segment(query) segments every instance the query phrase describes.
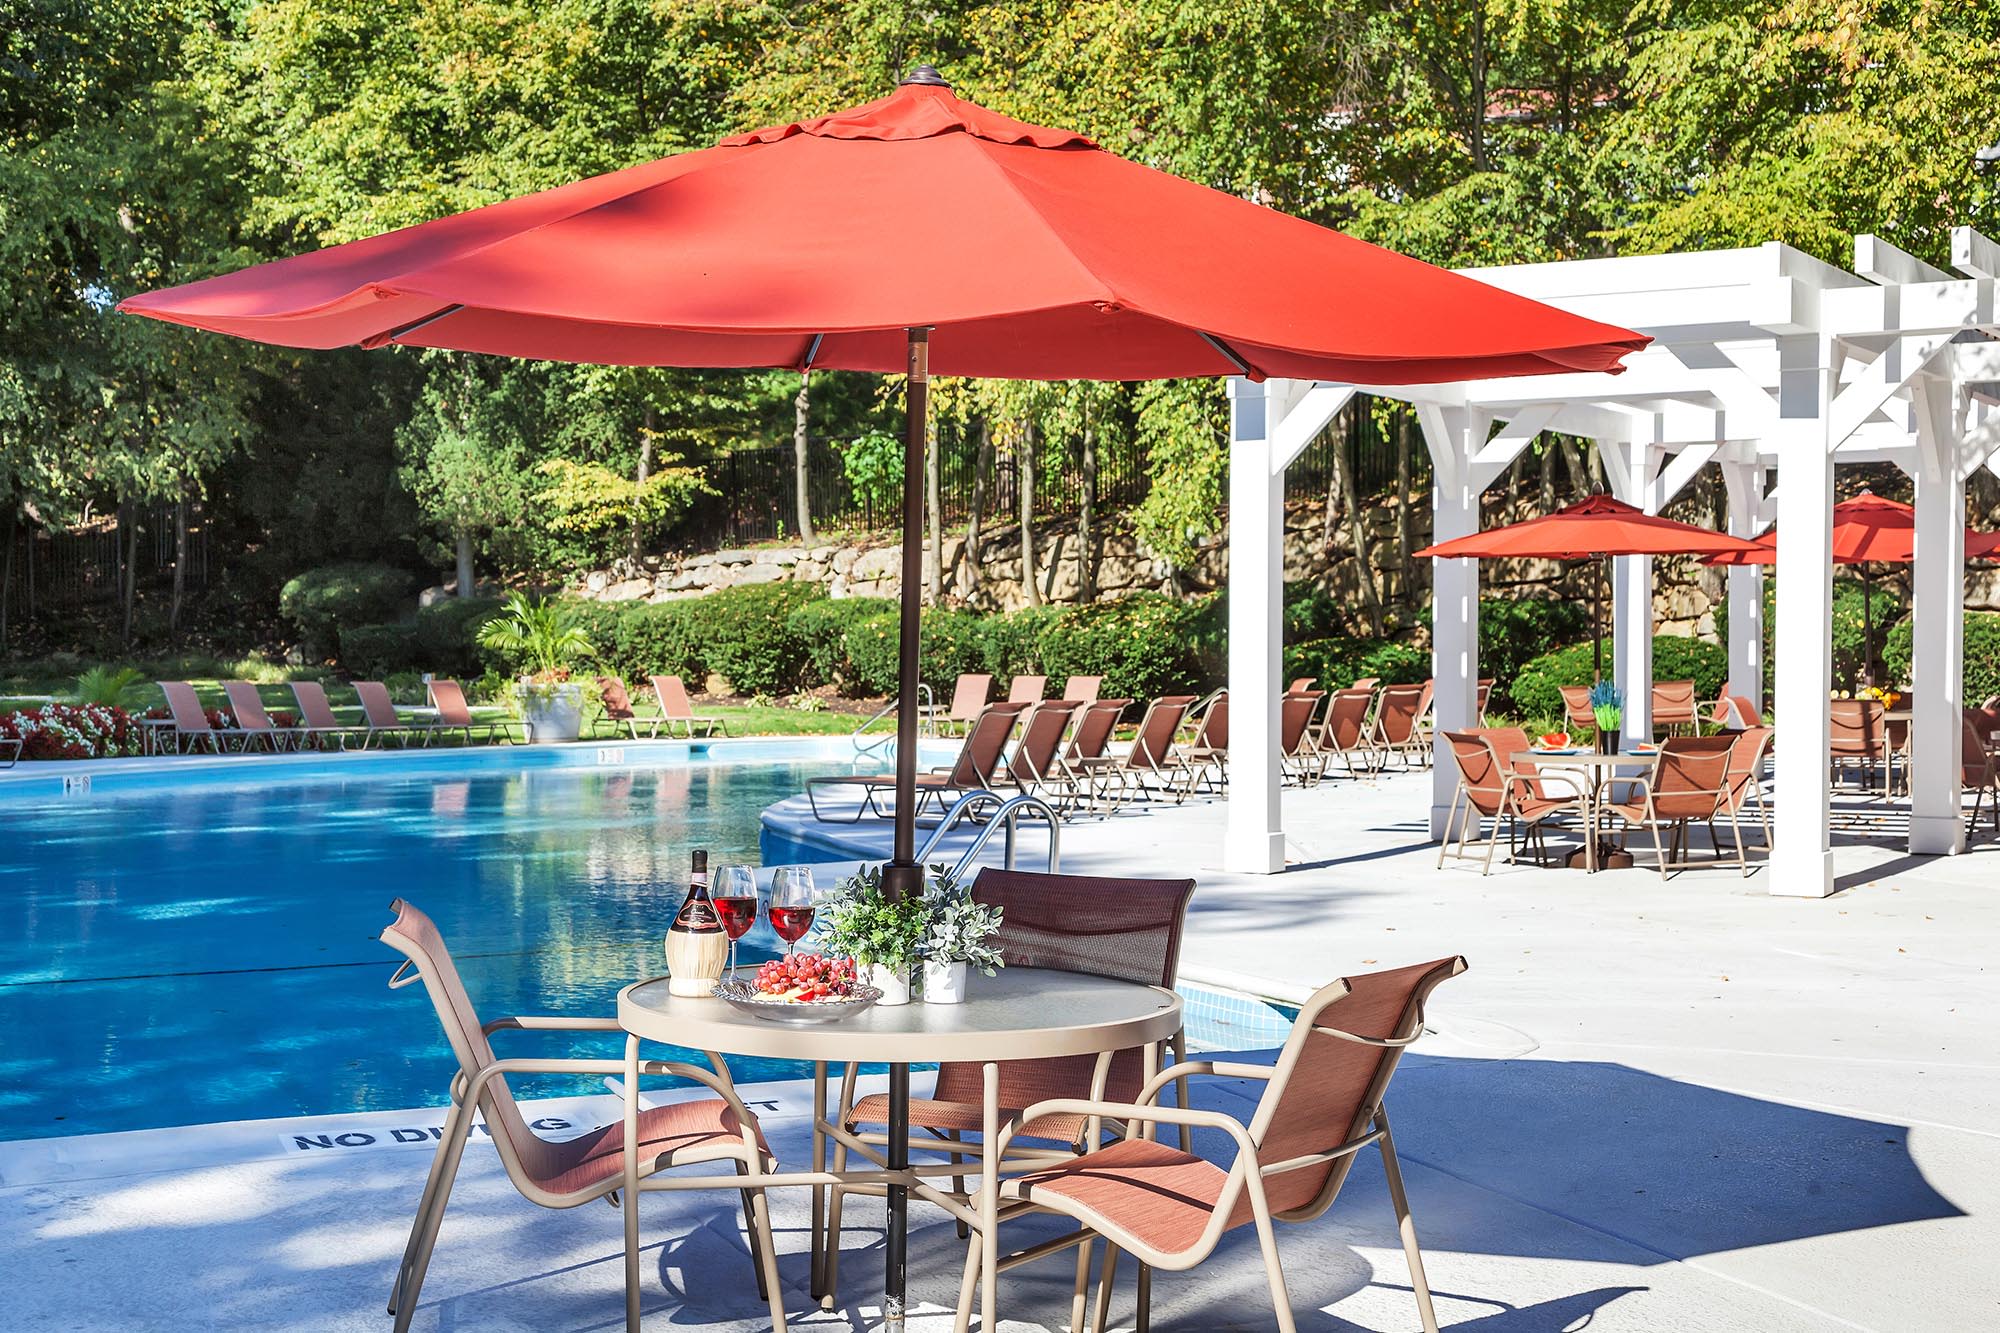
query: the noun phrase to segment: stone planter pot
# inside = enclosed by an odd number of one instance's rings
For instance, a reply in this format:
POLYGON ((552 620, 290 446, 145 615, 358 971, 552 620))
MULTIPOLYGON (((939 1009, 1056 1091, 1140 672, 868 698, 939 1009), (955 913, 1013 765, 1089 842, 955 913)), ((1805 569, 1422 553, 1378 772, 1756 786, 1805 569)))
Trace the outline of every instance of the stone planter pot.
POLYGON ((895 971, 878 964, 869 964, 865 970, 864 983, 880 989, 884 994, 878 1003, 882 1006, 900 1006, 910 1003, 910 978, 907 970, 895 971))
POLYGON ((549 743, 575 741, 581 734, 585 701, 582 683, 572 682, 552 687, 517 687, 529 743, 549 743))
POLYGON ((929 1004, 959 1004, 965 1000, 968 978, 968 965, 962 961, 946 963, 926 961, 923 966, 923 1000, 929 1004))

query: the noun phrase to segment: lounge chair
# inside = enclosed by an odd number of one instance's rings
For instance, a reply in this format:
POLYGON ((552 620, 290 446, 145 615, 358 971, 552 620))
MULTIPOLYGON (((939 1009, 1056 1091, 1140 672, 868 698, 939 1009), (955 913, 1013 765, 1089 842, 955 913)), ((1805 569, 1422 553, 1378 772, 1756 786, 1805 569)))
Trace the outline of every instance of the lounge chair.
MULTIPOLYGON (((932 802, 949 793, 959 795, 993 788, 1006 744, 1027 705, 1011 703, 988 704, 969 729, 953 764, 916 775, 917 816, 932 802)), ((893 816, 893 810, 877 804, 877 792, 894 792, 895 777, 881 774, 854 774, 809 779, 806 792, 816 821, 858 823, 868 812, 885 819, 893 816), (833 820, 817 804, 818 789, 829 786, 849 786, 862 788, 862 801, 851 819, 833 820)))
POLYGON ((1211 695, 1205 706, 1199 708, 1193 739, 1182 751, 1190 794, 1197 784, 1212 780, 1211 789, 1219 792, 1226 781, 1229 738, 1229 698, 1227 690, 1219 690, 1211 695))
POLYGON ((432 726, 428 723, 405 722, 398 713, 386 687, 379 682, 355 681, 353 685, 367 725, 363 745, 364 750, 377 737, 400 736, 399 743, 406 746, 412 738, 422 735, 427 745, 432 726))
MULTIPOLYGON (((669 1075, 703 1085, 716 1096, 639 1109, 637 1087, 627 1087, 624 1119, 559 1142, 543 1139, 529 1127, 508 1085, 510 1075, 624 1075, 628 1067, 622 1058, 498 1058, 489 1039, 498 1031, 622 1034, 616 1018, 508 1017, 481 1024, 438 929, 421 911, 399 899, 390 906, 396 917, 379 938, 406 958, 389 982, 395 988, 421 980, 458 1063, 441 1134, 389 1301, 395 1333, 409 1329, 463 1152, 479 1118, 510 1180, 525 1199, 548 1208, 568 1208, 615 1194, 624 1186, 626 1143, 640 1143, 636 1168, 643 1189, 737 1191, 742 1199, 749 1254, 776 1330, 786 1325, 764 1190, 740 1188, 739 1174, 771 1171, 775 1164, 755 1115, 742 1103, 721 1060, 712 1068, 649 1060, 639 1067, 643 1076, 669 1075), (726 1164, 726 1172, 709 1176, 657 1177, 664 1169, 708 1163, 726 1164)), ((639 1263, 635 1198, 625 1197, 627 1315, 637 1327, 639 1263)))
POLYGON ((1441 869, 1447 854, 1461 860, 1482 856, 1482 874, 1489 874, 1503 822, 1507 828, 1510 864, 1523 846, 1536 846, 1539 860, 1546 851, 1542 825, 1556 817, 1580 811, 1583 793, 1571 779, 1559 774, 1543 775, 1529 763, 1515 764, 1512 757, 1528 747, 1526 733, 1520 727, 1444 733, 1459 775, 1445 822, 1437 865, 1441 869), (1481 851, 1467 851, 1472 840, 1488 820, 1491 824, 1481 851), (1564 794, 1551 793, 1544 784, 1556 780, 1571 788, 1564 794), (1459 833, 1457 850, 1451 848, 1454 823, 1459 833))
POLYGON ((599 714, 593 721, 592 729, 605 722, 610 722, 615 730, 621 726, 627 730, 633 740, 639 739, 638 723, 643 720, 649 723, 649 738, 656 738, 663 717, 641 719, 634 709, 624 683, 615 676, 599 676, 595 678, 599 690, 599 714))
POLYGON ((1656 736, 1662 733, 1673 734, 1676 728, 1685 729, 1687 734, 1696 734, 1698 719, 1695 682, 1691 680, 1654 682, 1651 691, 1651 724, 1656 736))
POLYGON ((1066 679, 1062 698, 1067 701, 1082 703, 1095 702, 1099 697, 1103 678, 1099 675, 1072 675, 1066 679))
POLYGON ((1075 701, 1043 700, 1031 705, 1023 715, 1019 738, 1003 769, 1004 776, 1023 794, 1042 795, 1046 787, 1059 781, 1061 748, 1076 715, 1084 705, 1075 701))
POLYGON ((1651 834, 1662 881, 1670 878, 1670 871, 1702 865, 1688 858, 1687 827, 1697 819, 1707 824, 1718 860, 1722 851, 1714 823, 1718 818, 1729 819, 1739 870, 1746 876, 1750 873, 1732 794, 1729 769, 1735 738, 1728 736, 1668 738, 1647 776, 1615 776, 1607 779, 1606 790, 1625 788, 1626 798, 1600 801, 1599 813, 1621 822, 1620 847, 1624 847, 1632 830, 1643 828, 1651 834))
POLYGON ((1380 684, 1380 677, 1363 677, 1355 680, 1348 688, 1355 690, 1366 690, 1372 693, 1380 684))
POLYGON ((1153 1076, 1131 1102, 1062 1096, 1036 1101, 1003 1121, 989 1098, 981 1136, 989 1143, 974 1204, 978 1221, 960 1290, 957 1327, 966 1328, 978 1290, 984 1331, 997 1329, 997 1276, 1013 1264, 1081 1244, 1072 1313, 1079 1328, 1091 1248, 1099 1237, 1107 1243, 1097 1292, 1095 1328, 1108 1328, 1110 1297, 1121 1252, 1137 1259, 1137 1328, 1148 1328, 1152 1269, 1187 1270, 1201 1264, 1236 1226, 1254 1225, 1279 1329, 1288 1333, 1295 1325, 1271 1222, 1314 1220, 1331 1208, 1361 1151, 1373 1145, 1380 1153, 1421 1324, 1430 1333, 1438 1327, 1383 1098, 1403 1050, 1423 1033, 1425 1003, 1436 986, 1466 970, 1463 958, 1452 958, 1334 981, 1305 1001, 1274 1066, 1203 1061, 1179 1062, 1153 1076), (1126 1138, 1079 1157, 1001 1180, 998 1171, 1002 1155, 1031 1126, 1053 1116, 1098 1117, 1127 1125, 1126 1138), (1247 1124, 1221 1112, 1191 1108, 1188 1080, 1201 1077, 1260 1081, 1265 1087, 1247 1124), (1061 1214, 1081 1227, 1003 1259, 997 1243, 1002 1222, 1029 1212, 1061 1214), (1223 1165, 1159 1141, 1162 1125, 1221 1130, 1233 1146, 1223 1165), (1159 1106, 1159 1095, 1171 1084, 1177 1089, 1174 1106, 1159 1106))
POLYGON ((481 731, 488 742, 498 737, 512 744, 511 724, 507 722, 480 721, 473 716, 460 685, 452 680, 432 679, 428 686, 431 703, 437 709, 437 719, 431 734, 462 733, 468 746, 474 742, 474 731, 481 731))
POLYGON ((1322 777, 1335 756, 1339 756, 1351 776, 1357 776, 1355 761, 1359 756, 1363 771, 1374 772, 1378 753, 1373 746, 1368 726, 1368 716, 1373 697, 1372 689, 1355 687, 1337 692, 1328 706, 1313 745, 1318 753, 1319 772, 1322 777))
POLYGON ((1097 782, 1091 764, 1109 757, 1109 744, 1115 733, 1118 720, 1132 701, 1128 699, 1100 699, 1084 706, 1073 727, 1068 747, 1062 751, 1054 781, 1062 786, 1066 800, 1073 805, 1080 799, 1093 810, 1098 802, 1097 782))
POLYGON ((1287 693, 1280 699, 1280 776, 1295 779, 1300 786, 1316 785, 1323 776, 1325 763, 1314 736, 1313 722, 1325 693, 1317 691, 1287 693))
POLYGON ((1393 754, 1400 756, 1406 767, 1430 765, 1431 757, 1427 720, 1433 698, 1433 682, 1419 684, 1400 684, 1383 687, 1376 710, 1372 742, 1385 759, 1393 754))
POLYGON ((1292 679, 1285 693, 1290 694, 1307 692, 1313 689, 1317 682, 1317 677, 1304 676, 1292 679))
POLYGON ((224 682, 224 691, 229 711, 243 735, 243 748, 247 751, 253 741, 261 741, 270 753, 277 753, 287 741, 296 739, 287 730, 277 727, 265 709, 256 685, 248 682, 224 682))
POLYGON ((0 761, 0 767, 11 768, 17 763, 23 747, 22 740, 12 737, 0 738, 0 761))
MULTIPOLYGON (((974 901, 1001 909, 1001 924, 992 942, 1008 965, 1047 967, 1167 988, 1175 986, 1186 909, 1196 886, 1193 879, 1124 879, 1036 873, 983 868, 969 890, 974 901)), ((966 1201, 961 1161, 980 1159, 982 1143, 963 1139, 985 1125, 983 1069, 977 1061, 945 1061, 939 1067, 932 1095, 911 1103, 909 1146, 915 1151, 945 1157, 945 1165, 924 1164, 925 1174, 951 1174, 954 1195, 966 1201)), ((1092 1096, 1096 1056, 999 1061, 996 1086, 999 1114, 1010 1117, 1022 1106, 1048 1097, 1092 1096)), ((1088 1127, 1085 1117, 1056 1115, 1024 1128, 1023 1134, 1051 1145, 1015 1149, 1005 1165, 1045 1164, 1080 1154, 1088 1127)), ((867 1144, 887 1148, 888 1097, 876 1093, 856 1100, 852 1077, 844 1080, 835 1122, 867 1144)), ((1143 1049, 1127 1049, 1110 1059, 1101 1096, 1127 1102, 1141 1093, 1147 1076, 1143 1049)), ((855 1191, 835 1189, 830 1205, 824 1294, 836 1293, 842 1194, 855 1191)), ((847 1148, 835 1140, 834 1170, 844 1169, 847 1148)), ((1168 1042, 1184 1058, 1184 1033, 1168 1042)))
POLYGON ((341 748, 345 748, 347 736, 361 734, 365 740, 370 730, 367 726, 342 723, 332 709, 322 685, 315 681, 292 681, 290 687, 299 711, 301 725, 295 729, 301 746, 308 737, 338 737, 341 748))
POLYGON ((695 714, 682 678, 678 675, 652 675, 650 680, 661 714, 661 725, 666 727, 671 737, 675 726, 684 727, 687 738, 693 739, 698 725, 704 735, 728 735, 725 720, 718 715, 695 714))
POLYGON ((240 748, 248 745, 248 733, 240 727, 213 727, 195 691, 187 682, 164 682, 160 683, 171 717, 171 729, 176 753, 188 752, 205 741, 216 755, 224 752, 224 738, 236 738, 240 748))
POLYGON ((931 705, 930 712, 940 736, 964 733, 986 705, 991 692, 992 676, 984 673, 962 673, 956 678, 950 702, 941 710, 935 705, 931 705))
POLYGON ((1013 677, 1007 702, 1032 704, 1044 698, 1046 691, 1046 676, 1021 675, 1013 677))
POLYGON ((1124 800, 1130 790, 1142 797, 1151 793, 1149 778, 1157 781, 1162 792, 1180 800, 1186 797, 1179 780, 1187 765, 1175 750, 1175 737, 1191 706, 1196 702, 1196 696, 1164 696, 1151 702, 1143 715, 1135 739, 1125 755, 1116 759, 1108 755, 1092 760, 1079 761, 1098 783, 1100 793, 1109 796, 1109 784, 1117 782, 1117 799, 1124 800))

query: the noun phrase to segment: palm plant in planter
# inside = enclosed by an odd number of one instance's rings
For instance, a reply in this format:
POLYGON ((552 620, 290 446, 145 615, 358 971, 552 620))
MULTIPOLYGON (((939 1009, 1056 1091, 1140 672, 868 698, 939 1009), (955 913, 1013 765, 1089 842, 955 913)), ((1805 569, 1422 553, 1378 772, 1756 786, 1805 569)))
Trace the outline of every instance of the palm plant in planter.
POLYGON ((575 740, 580 735, 586 698, 585 684, 571 678, 572 668, 595 651, 585 631, 569 622, 557 605, 516 592, 510 595, 500 616, 486 622, 477 633, 480 645, 518 663, 525 669, 515 688, 515 696, 531 742, 575 740))

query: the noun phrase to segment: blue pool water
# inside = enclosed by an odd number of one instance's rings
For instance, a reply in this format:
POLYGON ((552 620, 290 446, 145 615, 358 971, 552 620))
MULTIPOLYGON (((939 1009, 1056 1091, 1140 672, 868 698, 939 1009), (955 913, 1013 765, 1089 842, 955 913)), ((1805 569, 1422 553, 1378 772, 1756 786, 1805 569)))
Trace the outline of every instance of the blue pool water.
MULTIPOLYGON (((818 774, 853 770, 845 742, 699 747, 472 751, 275 764, 238 760, 189 767, 167 777, 99 768, 90 794, 60 798, 0 788, 0 1140, 301 1114, 442 1104, 453 1064, 423 989, 386 989, 397 957, 377 940, 392 898, 406 897, 437 920, 481 1013, 609 1013, 621 985, 663 970, 659 941, 679 903, 691 849, 709 848, 712 863, 758 862, 759 812, 818 774)), ((616 1040, 512 1035, 502 1054, 620 1054, 616 1040)), ((550 1078, 516 1082, 528 1096, 603 1090, 595 1083, 550 1078)), ((731 1063, 745 1080, 780 1072, 747 1060, 731 1063)))

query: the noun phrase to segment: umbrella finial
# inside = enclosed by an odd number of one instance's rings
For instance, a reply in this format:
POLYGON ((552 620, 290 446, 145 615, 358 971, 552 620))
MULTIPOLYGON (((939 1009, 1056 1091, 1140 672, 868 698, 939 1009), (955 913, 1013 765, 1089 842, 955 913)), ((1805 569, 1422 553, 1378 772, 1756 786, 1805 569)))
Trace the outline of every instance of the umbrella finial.
POLYGON ((939 87, 950 89, 953 85, 931 64, 921 64, 913 69, 899 82, 899 86, 919 85, 939 87))

